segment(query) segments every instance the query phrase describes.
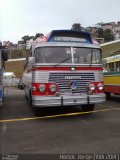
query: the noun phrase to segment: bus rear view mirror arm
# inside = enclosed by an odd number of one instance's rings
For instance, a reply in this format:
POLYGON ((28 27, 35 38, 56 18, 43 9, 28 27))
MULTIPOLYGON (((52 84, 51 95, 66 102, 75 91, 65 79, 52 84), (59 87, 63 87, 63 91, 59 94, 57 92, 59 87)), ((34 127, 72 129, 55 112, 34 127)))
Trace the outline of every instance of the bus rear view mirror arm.
POLYGON ((31 64, 35 63, 35 57, 29 57, 28 60, 28 65, 33 65, 31 64))

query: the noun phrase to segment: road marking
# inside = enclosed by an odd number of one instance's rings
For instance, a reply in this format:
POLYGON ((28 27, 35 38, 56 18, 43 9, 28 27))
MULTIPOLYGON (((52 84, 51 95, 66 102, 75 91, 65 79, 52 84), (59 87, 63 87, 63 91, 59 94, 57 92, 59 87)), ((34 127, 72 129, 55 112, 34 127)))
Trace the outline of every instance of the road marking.
POLYGON ((103 112, 114 110, 120 110, 120 109, 116 108, 109 108, 111 109, 98 110, 86 112, 82 112, 68 113, 64 114, 54 115, 47 116, 37 117, 23 118, 12 119, 0 120, 0 123, 10 122, 25 121, 31 120, 44 119, 50 118, 63 117, 71 116, 80 115, 88 114, 92 113, 103 112))
POLYGON ((2 134, 5 134, 7 130, 7 127, 6 122, 4 122, 2 128, 2 134))
POLYGON ((120 108, 115 108, 109 107, 112 109, 120 110, 120 108))

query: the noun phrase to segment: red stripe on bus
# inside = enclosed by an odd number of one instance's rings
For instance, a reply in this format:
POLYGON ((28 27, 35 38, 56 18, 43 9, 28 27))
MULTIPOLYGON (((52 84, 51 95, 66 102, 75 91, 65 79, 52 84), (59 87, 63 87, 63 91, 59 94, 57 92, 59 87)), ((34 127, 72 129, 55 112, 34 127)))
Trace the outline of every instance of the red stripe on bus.
POLYGON ((109 93, 113 93, 120 94, 120 86, 115 85, 117 86, 113 85, 104 85, 104 90, 107 94, 107 91, 109 93))
MULTIPOLYGON (((75 72, 77 69, 77 71, 80 70, 103 70, 103 68, 102 67, 35 67, 31 69, 34 71, 40 70, 53 71, 71 71, 72 69, 73 68, 75 68, 75 72)), ((73 70, 73 71, 74 71, 74 70, 73 70)))

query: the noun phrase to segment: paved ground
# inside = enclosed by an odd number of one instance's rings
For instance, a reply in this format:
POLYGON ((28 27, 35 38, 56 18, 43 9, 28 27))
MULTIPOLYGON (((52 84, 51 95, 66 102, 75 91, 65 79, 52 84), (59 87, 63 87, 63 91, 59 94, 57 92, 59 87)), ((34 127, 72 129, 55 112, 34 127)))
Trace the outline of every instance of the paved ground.
POLYGON ((47 154, 58 153, 60 154, 65 153, 100 153, 120 153, 120 96, 112 96, 111 100, 104 103, 96 106, 94 113, 90 114, 83 114, 80 109, 80 107, 76 107, 61 109, 56 108, 48 109, 44 111, 43 118, 39 117, 35 117, 34 113, 32 109, 27 102, 24 97, 24 91, 16 88, 6 88, 6 96, 4 105, 0 109, 0 153, 14 153, 19 154, 17 153, 23 154, 23 153, 27 154, 32 153, 38 154, 43 153, 47 154), (68 113, 72 115, 65 115, 68 113), (74 115, 71 113, 76 113, 74 115))

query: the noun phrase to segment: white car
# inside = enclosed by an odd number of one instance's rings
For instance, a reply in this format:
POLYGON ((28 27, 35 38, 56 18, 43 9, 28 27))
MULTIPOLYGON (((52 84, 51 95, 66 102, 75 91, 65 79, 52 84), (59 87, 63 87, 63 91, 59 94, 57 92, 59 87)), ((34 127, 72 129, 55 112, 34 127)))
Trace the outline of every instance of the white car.
POLYGON ((3 82, 4 86, 18 86, 19 80, 19 78, 17 78, 14 72, 4 72, 3 75, 3 82))

